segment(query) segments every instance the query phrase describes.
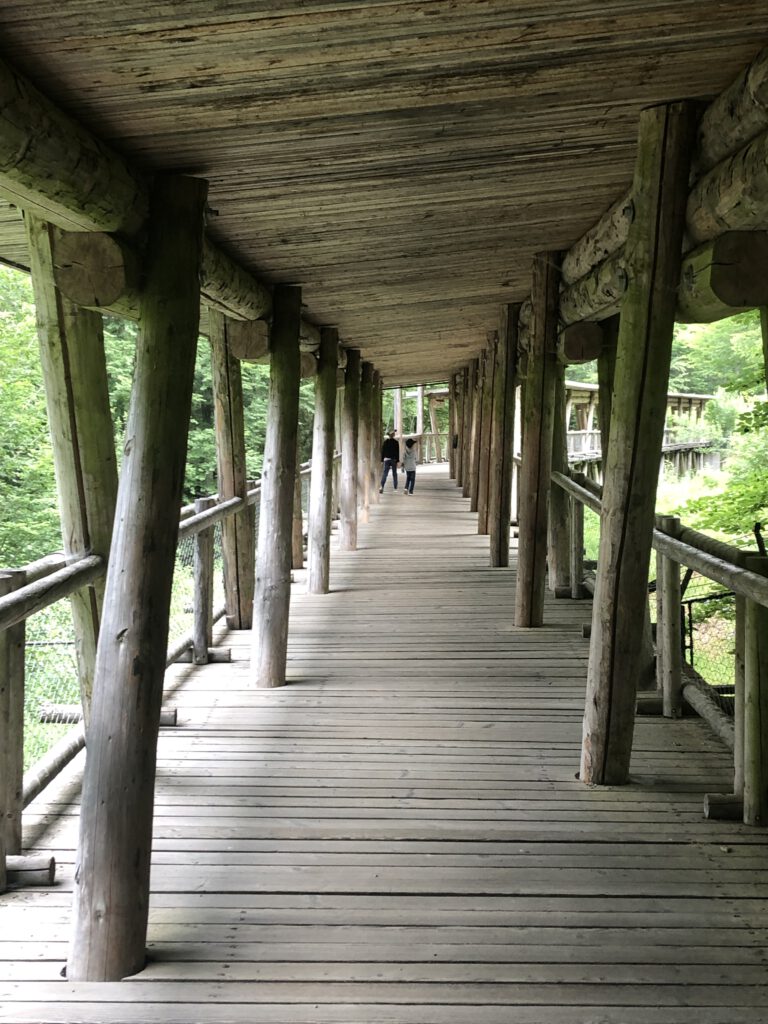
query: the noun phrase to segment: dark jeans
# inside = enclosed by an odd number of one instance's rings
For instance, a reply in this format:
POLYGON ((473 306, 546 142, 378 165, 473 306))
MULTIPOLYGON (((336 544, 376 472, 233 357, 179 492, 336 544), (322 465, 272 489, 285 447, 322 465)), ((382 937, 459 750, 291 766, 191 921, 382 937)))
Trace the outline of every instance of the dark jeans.
POLYGON ((397 472, 397 464, 396 460, 390 459, 383 459, 383 473, 381 479, 380 488, 383 489, 385 485, 389 471, 392 470, 393 483, 394 489, 397 490, 398 479, 397 472))
POLYGON ((412 494, 414 489, 416 470, 407 470, 406 475, 405 490, 412 494))

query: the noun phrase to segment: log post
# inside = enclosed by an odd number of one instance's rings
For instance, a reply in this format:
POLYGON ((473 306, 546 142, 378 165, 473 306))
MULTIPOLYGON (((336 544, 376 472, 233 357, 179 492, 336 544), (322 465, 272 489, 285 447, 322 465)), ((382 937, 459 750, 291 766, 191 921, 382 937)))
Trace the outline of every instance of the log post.
MULTIPOLYGON (((49 424, 53 449, 64 549, 68 556, 96 554, 106 559, 110 549, 117 492, 117 466, 108 388, 101 315, 78 307, 62 296, 54 283, 52 252, 57 229, 29 214, 25 217, 49 424)), ((81 696, 86 725, 89 721, 98 635, 103 602, 105 581, 103 577, 71 596, 81 696)))
POLYGON ((421 435, 424 430, 424 385, 418 385, 417 388, 416 411, 416 434, 421 435))
POLYGON ((69 981, 114 981, 141 970, 145 962, 156 750, 167 648, 171 592, 184 472, 199 318, 199 277, 207 186, 203 181, 175 176, 157 179, 151 194, 142 312, 133 387, 105 594, 82 795, 78 860, 75 874, 74 925, 68 967, 69 981))
POLYGON ((488 525, 490 544, 490 563, 492 567, 507 567, 509 563, 509 552, 513 463, 512 456, 513 429, 515 414, 515 386, 519 305, 502 305, 497 346, 493 393, 492 414, 488 525))
POLYGON ((743 798, 744 778, 745 674, 746 640, 746 598, 741 595, 735 595, 734 693, 734 779, 733 792, 738 798, 743 798))
MULTIPOLYGON (((682 678, 681 584, 679 564, 657 551, 657 659, 656 663, 657 685, 662 694, 663 717, 680 718, 683 710, 682 678)), ((679 518, 672 516, 656 516, 656 528, 675 537, 681 523, 679 518)))
POLYGON ((481 463, 481 454, 480 450, 482 426, 482 402, 485 383, 487 360, 487 350, 484 349, 477 361, 477 369, 472 398, 472 410, 470 446, 470 487, 469 491, 470 503, 470 511, 478 512, 479 487, 481 463))
POLYGON ((381 436, 381 379, 379 371, 373 369, 370 396, 370 440, 368 466, 369 485, 369 504, 378 504, 380 500, 379 491, 379 477, 380 473, 379 460, 382 441, 381 436))
POLYGON ((525 390, 524 424, 519 504, 519 535, 515 617, 516 626, 535 627, 543 625, 543 618, 547 549, 547 540, 555 399, 558 281, 559 253, 540 253, 534 256, 532 286, 533 315, 525 390))
MULTIPOLYGON (((195 665, 207 664, 209 659, 209 649, 212 645, 213 635, 214 548, 214 527, 209 527, 196 535, 194 539, 194 617, 192 659, 195 665)), ((214 498, 204 497, 195 500, 195 515, 215 506, 216 502, 214 498)))
POLYGON ((434 439, 435 461, 438 463, 443 461, 441 441, 439 435, 437 422, 436 403, 434 397, 430 396, 428 403, 428 407, 430 422, 431 434, 434 439))
POLYGON ((301 289, 293 286, 276 286, 273 298, 272 353, 267 411, 267 424, 261 483, 260 522, 257 553, 253 641, 251 667, 256 687, 267 688, 285 685, 291 576, 292 530, 297 444, 300 374, 299 334, 301 313, 301 289))
POLYGON ((480 422, 478 484, 478 534, 488 534, 488 512, 490 481, 489 476, 490 470, 494 384, 498 343, 498 334, 494 331, 487 334, 486 365, 480 402, 480 422))
POLYGON ((348 349, 341 423, 341 450, 342 454, 341 477, 339 545, 341 550, 354 551, 357 547, 358 436, 361 363, 359 349, 348 349))
MULTIPOLYGON (((219 498, 223 501, 235 497, 246 498, 247 480, 242 382, 240 362, 233 353, 233 342, 242 335, 242 326, 211 309, 209 319, 217 465, 217 482, 219 498)), ((255 535, 252 509, 248 508, 222 521, 222 548, 227 626, 231 629, 248 629, 252 626, 255 565, 255 535)))
POLYGON ((371 427, 373 380, 373 365, 366 360, 361 367, 358 427, 358 513, 360 522, 365 523, 369 522, 371 480, 370 468, 372 427, 371 427))
POLYGON ((463 487, 464 469, 464 414, 467 385, 468 369, 465 367, 456 374, 457 385, 455 409, 455 432, 457 437, 456 460, 456 472, 455 479, 458 487, 463 487))
POLYGON ((584 597, 584 506, 575 498, 570 498, 570 590, 572 599, 577 600, 584 597))
POLYGON ((319 355, 319 369, 315 385, 315 399, 312 462, 308 524, 308 567, 307 580, 308 592, 314 594, 327 594, 329 589, 330 553, 330 534, 331 530, 335 428, 335 411, 337 392, 338 333, 335 328, 321 328, 321 341, 319 355))
MULTIPOLYGON (((5 889, 5 856, 21 854, 22 834, 24 720, 25 660, 26 627, 23 621, 0 632, 0 893, 5 889)), ((24 586, 26 578, 24 570, 9 570, 0 572, 0 598, 24 586)))
MULTIPOLYGON (((550 484, 550 504, 548 524, 548 561, 550 590, 554 593, 572 594, 570 573, 571 553, 571 505, 569 495, 555 483, 550 484)), ((562 473, 568 473, 567 435, 565 413, 566 400, 565 387, 565 366, 559 359, 554 367, 554 402, 553 419, 552 470, 562 473)))
POLYGON ((291 551, 291 568, 297 570, 304 569, 303 525, 301 459, 297 444, 296 466, 295 473, 292 524, 291 551))
POLYGON ((456 472, 456 453, 452 443, 456 432, 455 416, 456 412, 456 374, 451 374, 449 378, 448 389, 448 456, 449 480, 455 480, 456 472))
POLYGON ((463 473, 462 496, 466 498, 470 497, 473 469, 474 454, 472 440, 474 411, 478 372, 478 360, 474 359, 470 363, 467 370, 464 406, 463 457, 463 473))
MULTIPOLYGON (((745 824, 764 826, 768 824, 768 608, 748 599, 746 605, 745 628, 744 732, 744 775, 743 788, 745 824)), ((768 577, 768 558, 761 556, 751 556, 746 559, 746 569, 768 577)))
POLYGON ((626 247, 633 273, 622 311, 618 342, 609 445, 605 462, 600 547, 594 602, 580 777, 584 783, 623 784, 628 779, 642 638, 637 626, 647 605, 647 583, 659 462, 662 445, 675 310, 674 286, 679 274, 693 120, 689 104, 670 104, 642 111, 633 192, 636 212, 626 247))
POLYGON ((402 448, 403 418, 403 393, 401 388, 397 387, 394 391, 393 422, 399 444, 402 448))

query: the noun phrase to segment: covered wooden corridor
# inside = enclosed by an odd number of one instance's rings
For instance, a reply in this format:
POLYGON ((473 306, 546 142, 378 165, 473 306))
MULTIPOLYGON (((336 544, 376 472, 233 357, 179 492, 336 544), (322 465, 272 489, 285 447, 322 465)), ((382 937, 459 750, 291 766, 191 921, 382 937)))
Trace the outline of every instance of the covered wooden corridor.
POLYGON ((768 997, 766 954, 768 891, 765 832, 701 818, 701 793, 731 784, 732 758, 699 720, 639 719, 629 786, 588 788, 577 782, 588 643, 580 637, 589 604, 548 598, 547 626, 533 631, 513 627, 514 570, 487 568, 487 541, 444 467, 424 467, 412 499, 388 491, 360 530, 358 551, 334 554, 331 595, 307 596, 298 580, 291 603, 288 687, 256 690, 248 680, 249 634, 229 634, 235 664, 171 669, 168 700, 179 708, 179 728, 160 732, 148 967, 129 982, 72 984, 58 977, 67 955, 77 807, 76 765, 31 808, 25 845, 55 852, 61 868, 55 888, 7 893, 0 908, 0 1022, 330 1022, 407 1024, 621 1024, 764 1022, 768 997))

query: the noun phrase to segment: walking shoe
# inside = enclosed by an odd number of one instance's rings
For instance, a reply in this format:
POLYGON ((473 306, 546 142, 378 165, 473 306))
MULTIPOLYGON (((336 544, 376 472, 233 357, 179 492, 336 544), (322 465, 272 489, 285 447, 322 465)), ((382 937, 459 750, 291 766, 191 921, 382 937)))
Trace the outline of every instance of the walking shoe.
POLYGON ((379 488, 379 492, 380 494, 383 493, 383 488, 379 488))

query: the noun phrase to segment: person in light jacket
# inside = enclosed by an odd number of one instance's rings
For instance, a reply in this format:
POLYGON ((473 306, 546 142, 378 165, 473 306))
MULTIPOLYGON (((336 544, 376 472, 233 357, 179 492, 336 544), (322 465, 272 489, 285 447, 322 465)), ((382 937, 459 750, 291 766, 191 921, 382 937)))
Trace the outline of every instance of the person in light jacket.
POLYGON ((405 448, 403 462, 403 467, 406 475, 406 479, 404 489, 404 495, 412 495, 414 488, 416 472, 416 445, 413 438, 408 438, 405 443, 405 448))

